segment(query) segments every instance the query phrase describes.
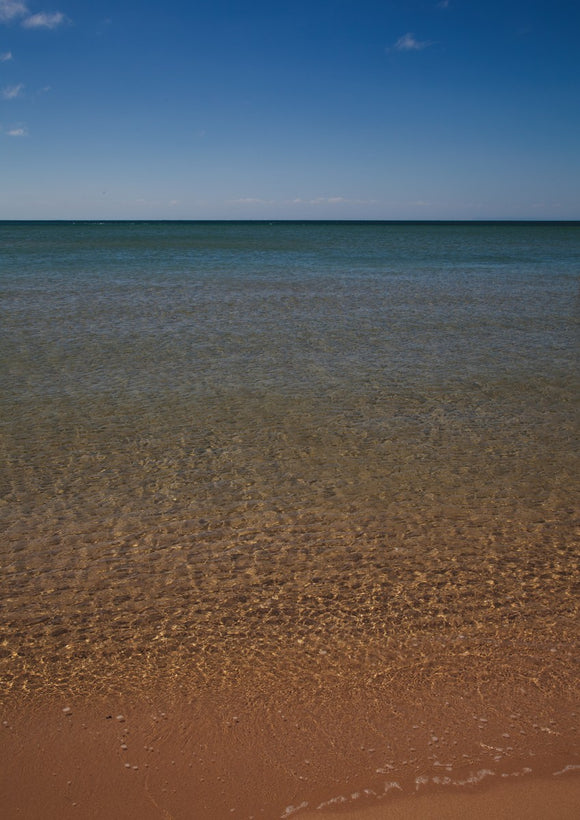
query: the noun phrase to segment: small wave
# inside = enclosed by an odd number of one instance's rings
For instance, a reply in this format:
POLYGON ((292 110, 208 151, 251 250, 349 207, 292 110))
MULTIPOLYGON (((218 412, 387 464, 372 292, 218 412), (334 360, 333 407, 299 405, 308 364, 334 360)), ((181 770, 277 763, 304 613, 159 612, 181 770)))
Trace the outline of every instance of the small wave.
POLYGON ((580 765, 574 764, 567 764, 563 769, 553 773, 553 776, 559 776, 571 771, 576 771, 580 770, 580 765))
POLYGON ((297 806, 292 806, 294 805, 287 806, 284 812, 281 816, 281 820, 284 820, 299 811, 308 807, 308 802, 303 802, 297 806))

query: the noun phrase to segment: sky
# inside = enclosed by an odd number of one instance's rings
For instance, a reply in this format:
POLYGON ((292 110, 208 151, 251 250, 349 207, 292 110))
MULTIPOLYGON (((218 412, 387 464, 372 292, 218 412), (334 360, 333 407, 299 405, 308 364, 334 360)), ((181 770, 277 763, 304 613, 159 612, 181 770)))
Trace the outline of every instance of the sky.
POLYGON ((580 0, 233 0, 0 0, 0 219, 580 219, 580 0))

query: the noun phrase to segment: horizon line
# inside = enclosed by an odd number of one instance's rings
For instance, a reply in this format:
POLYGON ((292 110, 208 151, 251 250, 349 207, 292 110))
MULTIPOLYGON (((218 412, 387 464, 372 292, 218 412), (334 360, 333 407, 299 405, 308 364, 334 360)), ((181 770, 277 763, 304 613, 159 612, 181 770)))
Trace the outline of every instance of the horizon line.
POLYGON ((6 223, 19 224, 39 223, 50 224, 113 224, 125 223, 132 224, 170 223, 180 224, 201 223, 244 223, 267 224, 300 224, 304 223, 347 224, 499 224, 580 224, 580 218, 495 218, 473 219, 411 219, 407 218, 393 219, 358 219, 290 218, 286 219, 258 218, 172 218, 124 218, 0 218, 0 224, 6 223))

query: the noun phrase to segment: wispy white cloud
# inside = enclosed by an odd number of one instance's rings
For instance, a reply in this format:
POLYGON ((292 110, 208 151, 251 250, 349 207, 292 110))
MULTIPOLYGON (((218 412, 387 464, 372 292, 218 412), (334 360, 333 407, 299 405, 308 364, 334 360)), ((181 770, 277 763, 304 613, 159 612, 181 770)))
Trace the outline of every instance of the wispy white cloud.
POLYGON ((339 205, 346 204, 351 205, 374 204, 375 200, 365 200, 355 199, 339 196, 321 197, 323 196, 309 199, 301 198, 296 198, 291 201, 291 204, 298 205, 318 206, 333 205, 339 205))
POLYGON ((449 8, 450 2, 450 0, 439 0, 441 1, 437 3, 437 7, 442 9, 446 9, 449 8))
POLYGON ((42 12, 30 16, 23 20, 22 25, 25 28, 41 28, 54 29, 68 22, 66 15, 61 12, 48 13, 42 12))
POLYGON ((0 23, 7 23, 21 19, 21 24, 24 28, 33 29, 43 28, 50 29, 54 29, 70 21, 65 14, 59 11, 51 12, 42 12, 31 14, 27 4, 21 0, 0 0, 0 23))
POLYGON ((2 89, 2 98, 6 100, 11 100, 19 97, 24 86, 22 83, 15 85, 11 86, 7 86, 2 89))
POLYGON ((228 200, 227 205, 244 206, 272 206, 277 207, 300 206, 314 207, 340 205, 361 205, 376 204, 376 200, 366 200, 352 199, 341 196, 332 196, 328 197, 320 196, 321 197, 309 198, 298 197, 291 199, 266 199, 254 197, 245 197, 228 200))
POLYGON ((13 55, 10 51, 8 52, 0 53, 0 62, 7 62, 13 59, 13 55))
POLYGON ((28 130, 26 126, 22 124, 18 125, 14 125, 10 127, 4 127, 0 124, 0 134, 4 134, 11 137, 22 137, 28 135, 28 130))
POLYGON ((293 200, 293 204, 321 205, 326 204, 338 204, 343 203, 349 201, 345 198, 340 196, 336 196, 332 197, 319 197, 312 199, 305 199, 297 198, 293 200))
POLYGON ((5 23, 28 14, 28 9, 25 3, 20 0, 0 0, 0 22, 5 23))
POLYGON ((342 202, 346 202, 349 201, 342 196, 318 196, 314 199, 303 199, 299 196, 292 200, 292 205, 337 205, 342 202))
POLYGON ((275 204, 273 200, 267 200, 259 198, 249 197, 236 198, 238 199, 229 200, 229 204, 236 205, 260 205, 269 204, 267 205, 275 204))
POLYGON ((394 50, 399 51, 417 51, 422 50, 433 44, 429 41, 420 41, 416 39, 414 34, 409 32, 404 35, 397 40, 393 47, 394 50))

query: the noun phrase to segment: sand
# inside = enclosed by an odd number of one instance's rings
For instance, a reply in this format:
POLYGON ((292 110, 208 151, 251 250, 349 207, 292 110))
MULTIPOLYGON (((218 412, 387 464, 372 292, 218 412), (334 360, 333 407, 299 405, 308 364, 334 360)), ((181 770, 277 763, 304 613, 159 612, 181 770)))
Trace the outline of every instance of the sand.
POLYGON ((487 722, 466 718, 482 705, 471 701, 438 709, 427 694, 411 714, 361 692, 348 699, 346 692, 289 693, 275 705, 261 694, 253 698, 246 686, 194 699, 160 691, 148 700, 120 696, 82 701, 34 698, 2 709, 0 731, 0 816, 41 820, 76 818, 222 820, 228 818, 328 820, 332 817, 361 820, 485 817, 560 820, 576 817, 580 798, 580 770, 573 721, 562 702, 562 721, 542 715, 537 733, 523 718, 512 720, 512 733, 519 724, 522 742, 504 737, 506 725, 492 708, 487 722))
POLYGON ((569 777, 558 780, 545 778, 527 779, 522 782, 503 783, 467 793, 431 793, 390 802, 386 805, 360 810, 349 810, 331 813, 316 811, 299 815, 302 820, 464 820, 468 817, 473 820, 577 820, 580 804, 580 777, 569 777))

